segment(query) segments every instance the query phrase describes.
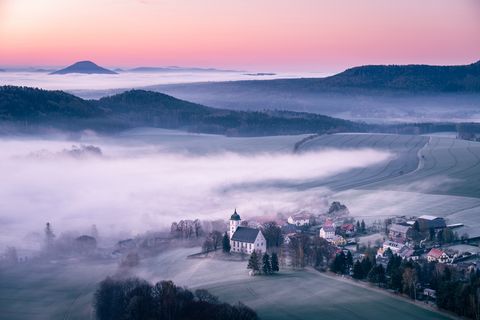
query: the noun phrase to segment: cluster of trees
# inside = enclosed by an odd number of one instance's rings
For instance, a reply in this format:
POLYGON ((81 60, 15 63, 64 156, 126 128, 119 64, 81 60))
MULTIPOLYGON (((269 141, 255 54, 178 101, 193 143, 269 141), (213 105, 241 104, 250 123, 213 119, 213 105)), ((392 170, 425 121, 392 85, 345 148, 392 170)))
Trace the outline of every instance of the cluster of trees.
POLYGON ((434 262, 405 260, 388 250, 385 255, 390 258, 385 269, 382 264, 377 264, 374 256, 367 255, 360 261, 354 263, 350 273, 349 258, 343 252, 337 255, 331 265, 332 272, 351 274, 353 278, 360 280, 366 280, 377 285, 406 295, 413 299, 417 299, 419 290, 425 288, 436 290, 436 303, 439 308, 451 311, 461 316, 474 319, 480 319, 480 271, 475 269, 465 270, 456 267, 434 262))
POLYGON ((334 246, 325 239, 317 237, 313 238, 313 239, 304 234, 297 234, 288 238, 290 239, 289 248, 291 261, 292 266, 296 268, 303 268, 309 265, 318 268, 325 267, 328 263, 330 259, 335 253, 337 247, 334 246))
POLYGON ((274 251, 271 256, 265 252, 261 258, 261 260, 259 256, 255 250, 252 253, 248 262, 247 269, 251 269, 254 273, 258 273, 261 271, 264 275, 269 275, 279 271, 279 265, 278 256, 274 251))
POLYGON ((281 228, 279 227, 275 221, 270 221, 263 224, 261 229, 264 236, 266 240, 267 246, 267 248, 280 247, 283 243, 284 240, 281 228))
POLYGON ((331 215, 348 215, 349 213, 347 206, 337 201, 333 201, 335 202, 332 202, 327 213, 331 215))
POLYGON ((338 254, 336 255, 332 262, 330 266, 331 271, 337 273, 347 273, 353 265, 353 259, 352 255, 350 251, 347 251, 347 255, 343 250, 338 254))
POLYGON ((74 232, 61 234, 57 237, 54 233, 52 223, 47 222, 44 229, 44 240, 43 253, 49 256, 91 255, 96 253, 97 245, 97 239, 99 235, 97 227, 92 225, 89 235, 85 234, 78 236, 78 234, 74 232))
POLYGON ((364 233, 362 234, 366 233, 366 225, 364 221, 365 220, 361 220, 361 222, 357 220, 356 225, 356 229, 358 233, 364 233))
POLYGON ((217 297, 204 290, 200 289, 193 292, 185 288, 178 287, 171 281, 162 281, 152 285, 146 281, 136 278, 120 280, 108 278, 101 282, 94 296, 94 307, 97 320, 165 320, 188 319, 208 320, 212 319, 225 320, 229 319, 236 320, 257 320, 258 316, 252 309, 240 303, 233 305, 220 302, 217 297))
POLYGON ((173 237, 178 238, 187 239, 198 238, 203 235, 203 231, 202 226, 200 220, 196 219, 194 220, 181 220, 177 223, 178 222, 173 222, 171 226, 170 232, 173 237))
POLYGON ((210 233, 206 236, 205 240, 202 246, 202 251, 205 252, 216 251, 221 245, 222 247, 223 237, 221 232, 215 230, 210 233))

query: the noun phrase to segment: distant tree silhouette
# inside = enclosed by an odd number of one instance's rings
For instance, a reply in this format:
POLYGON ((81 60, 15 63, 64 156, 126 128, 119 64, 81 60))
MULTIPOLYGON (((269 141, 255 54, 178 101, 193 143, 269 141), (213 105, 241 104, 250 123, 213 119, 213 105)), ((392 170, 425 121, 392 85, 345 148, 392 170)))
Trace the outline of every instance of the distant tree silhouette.
POLYGON ((55 237, 55 234, 54 234, 50 223, 48 222, 46 223, 45 232, 45 245, 47 249, 48 250, 50 250, 52 248, 55 237))

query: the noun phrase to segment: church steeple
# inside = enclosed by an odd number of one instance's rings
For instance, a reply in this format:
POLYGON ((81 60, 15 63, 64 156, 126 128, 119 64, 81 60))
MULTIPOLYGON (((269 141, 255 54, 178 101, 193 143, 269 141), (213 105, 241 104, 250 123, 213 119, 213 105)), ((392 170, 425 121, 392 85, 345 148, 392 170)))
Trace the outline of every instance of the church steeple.
POLYGON ((240 225, 241 219, 239 214, 237 212, 235 207, 235 210, 230 219, 230 226, 229 233, 230 239, 231 239, 236 230, 240 225))
POLYGON ((233 214, 231 216, 230 220, 238 220, 238 221, 242 219, 240 217, 236 210, 236 207, 235 210, 233 214))

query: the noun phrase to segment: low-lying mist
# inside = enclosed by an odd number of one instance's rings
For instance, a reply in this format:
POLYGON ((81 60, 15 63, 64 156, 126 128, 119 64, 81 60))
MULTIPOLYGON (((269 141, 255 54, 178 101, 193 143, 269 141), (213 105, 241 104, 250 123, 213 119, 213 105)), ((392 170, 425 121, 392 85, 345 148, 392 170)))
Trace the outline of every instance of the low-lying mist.
POLYGON ((268 187, 250 187, 265 182, 299 181, 330 176, 353 168, 367 166, 389 158, 390 154, 369 149, 355 150, 326 150, 301 154, 295 154, 286 151, 268 152, 211 152, 200 154, 169 151, 161 145, 140 147, 131 144, 115 143, 110 140, 95 139, 94 147, 83 147, 75 142, 64 140, 46 140, 34 138, 0 139, 0 222, 2 229, 0 240, 0 249, 13 245, 21 247, 35 248, 42 244, 44 226, 47 221, 51 223, 56 234, 70 231, 87 232, 94 223, 102 236, 134 235, 141 232, 169 227, 172 221, 191 218, 209 219, 228 218, 235 207, 244 218, 266 215, 272 217, 278 214, 287 214, 300 210, 307 210, 315 213, 324 209, 327 189, 319 188, 304 191, 274 187, 275 183, 268 183, 268 187))

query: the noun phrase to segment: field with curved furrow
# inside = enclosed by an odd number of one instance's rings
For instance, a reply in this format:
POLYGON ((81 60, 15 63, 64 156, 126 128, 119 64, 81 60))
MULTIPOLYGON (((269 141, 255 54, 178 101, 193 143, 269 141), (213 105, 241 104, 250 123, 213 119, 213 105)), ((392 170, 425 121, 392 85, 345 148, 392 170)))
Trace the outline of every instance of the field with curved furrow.
POLYGON ((347 149, 368 148, 386 150, 393 155, 390 159, 371 166, 352 170, 325 179, 305 182, 298 188, 326 187, 333 191, 330 199, 344 202, 349 208, 352 215, 371 221, 398 215, 416 216, 427 214, 445 217, 448 223, 464 223, 465 227, 455 230, 460 234, 467 233, 472 237, 480 236, 480 143, 456 139, 448 137, 369 134, 335 134, 337 135, 322 136, 311 140, 302 145, 301 152, 331 148, 347 149))
POLYGON ((327 148, 349 149, 366 148, 385 150, 392 153, 392 158, 388 161, 360 169, 354 169, 348 172, 323 180, 308 182, 308 187, 319 186, 325 186, 334 191, 363 188, 384 190, 419 191, 424 193, 454 195, 470 197, 480 197, 480 143, 467 141, 452 138, 402 135, 367 134, 334 134, 336 135, 321 136, 304 143, 300 149, 302 152, 327 148))
POLYGON ((362 149, 367 148, 378 149, 390 152, 392 156, 390 160, 371 166, 357 169, 322 180, 312 181, 305 184, 301 187, 325 186, 334 191, 339 191, 363 187, 375 183, 383 181, 410 173, 417 169, 419 161, 417 154, 420 149, 428 142, 428 138, 420 136, 396 135, 366 134, 336 134, 338 135, 322 136, 317 139, 313 139, 307 142, 302 146, 301 150, 306 151, 317 150, 327 148, 352 149, 362 149))
POLYGON ((414 172, 400 176, 390 180, 384 180, 365 187, 370 188, 384 188, 398 190, 407 190, 411 187, 414 191, 419 183, 424 192, 437 194, 454 195, 472 197, 480 197, 480 143, 448 138, 442 138, 432 137, 428 144, 420 153, 420 161, 422 162, 418 170, 414 172))

